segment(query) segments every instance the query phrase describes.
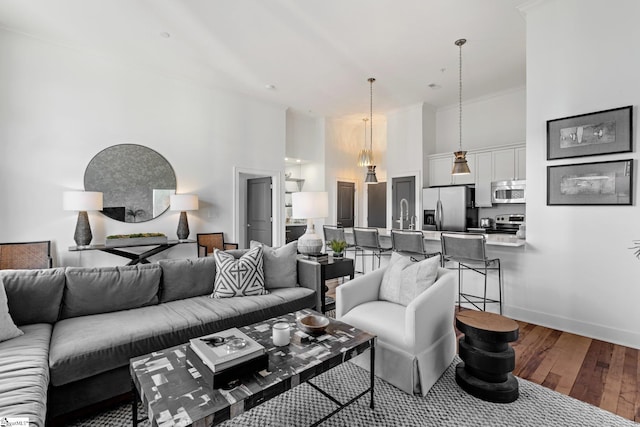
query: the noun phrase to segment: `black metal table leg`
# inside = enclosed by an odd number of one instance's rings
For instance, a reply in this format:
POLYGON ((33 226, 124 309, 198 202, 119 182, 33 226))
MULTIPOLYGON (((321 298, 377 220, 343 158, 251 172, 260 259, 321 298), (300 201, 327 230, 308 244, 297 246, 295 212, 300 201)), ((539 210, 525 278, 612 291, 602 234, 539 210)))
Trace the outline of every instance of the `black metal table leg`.
POLYGON ((138 423, 137 415, 137 395, 138 397, 137 390, 135 384, 132 379, 131 383, 132 387, 132 423, 132 427, 137 427, 138 423))
POLYGON ((370 408, 374 410, 374 393, 375 371, 375 338, 371 339, 370 356, 370 387, 371 391, 370 402, 370 408))

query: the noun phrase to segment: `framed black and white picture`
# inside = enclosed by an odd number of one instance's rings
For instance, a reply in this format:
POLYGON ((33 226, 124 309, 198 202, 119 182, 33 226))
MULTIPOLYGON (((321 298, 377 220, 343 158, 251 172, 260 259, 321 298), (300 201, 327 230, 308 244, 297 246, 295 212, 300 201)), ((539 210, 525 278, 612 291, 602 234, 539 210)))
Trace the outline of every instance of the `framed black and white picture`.
POLYGON ((633 159, 621 160, 591 163, 551 166, 547 166, 547 205, 632 205, 633 159))
POLYGON ((632 106, 619 108, 547 121, 547 160, 627 152, 632 152, 632 106))

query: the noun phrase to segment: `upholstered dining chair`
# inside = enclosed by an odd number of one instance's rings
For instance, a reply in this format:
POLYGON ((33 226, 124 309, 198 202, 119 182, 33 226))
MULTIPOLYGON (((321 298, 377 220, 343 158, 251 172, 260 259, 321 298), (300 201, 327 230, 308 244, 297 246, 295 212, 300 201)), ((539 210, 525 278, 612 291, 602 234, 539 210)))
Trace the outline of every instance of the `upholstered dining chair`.
POLYGON ((440 252, 428 253, 425 248, 424 241, 424 236, 421 231, 415 230, 392 230, 391 233, 392 247, 393 251, 411 256, 413 259, 418 260, 429 258, 441 254, 440 252))
MULTIPOLYGON (((354 227, 353 231, 355 246, 361 251, 362 267, 362 271, 365 272, 364 257, 367 256, 372 256, 372 271, 375 267, 375 259, 378 258, 378 269, 380 266, 381 258, 385 255, 390 256, 392 248, 390 247, 382 246, 380 241, 378 229, 373 227, 354 227), (366 251, 371 252, 366 255, 366 251)), ((357 263, 357 256, 354 262, 357 263)))
POLYGON ((0 270, 5 269, 32 269, 51 268, 53 264, 51 253, 51 241, 37 241, 35 242, 0 243, 0 270))
POLYGON ((214 249, 225 250, 234 249, 238 249, 238 243, 226 243, 224 240, 224 233, 220 232, 216 232, 214 233, 198 233, 197 236, 198 253, 198 257, 205 257, 213 254, 214 249))
MULTIPOLYGON (((456 335, 453 327, 455 299, 455 274, 451 271, 440 267, 440 259, 435 260, 435 282, 412 299, 406 306, 383 298, 383 279, 387 270, 392 271, 393 256, 389 265, 351 280, 336 288, 336 319, 377 335, 375 354, 375 375, 392 384, 407 393, 425 395, 452 362, 456 352, 456 335)), ((368 351, 351 360, 365 369, 370 370, 370 356, 368 351)), ((423 264, 431 260, 423 260, 423 264)))

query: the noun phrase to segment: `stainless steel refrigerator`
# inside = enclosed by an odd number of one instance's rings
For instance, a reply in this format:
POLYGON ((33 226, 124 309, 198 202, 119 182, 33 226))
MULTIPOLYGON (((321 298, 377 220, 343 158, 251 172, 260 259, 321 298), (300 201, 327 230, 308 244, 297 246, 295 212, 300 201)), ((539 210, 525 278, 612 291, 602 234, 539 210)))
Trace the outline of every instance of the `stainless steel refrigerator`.
POLYGON ((477 227, 478 219, 478 212, 475 206, 475 189, 470 186, 460 185, 462 186, 454 186, 432 187, 423 189, 423 207, 424 211, 423 226, 423 230, 460 231, 465 231, 469 228, 473 227, 477 227))

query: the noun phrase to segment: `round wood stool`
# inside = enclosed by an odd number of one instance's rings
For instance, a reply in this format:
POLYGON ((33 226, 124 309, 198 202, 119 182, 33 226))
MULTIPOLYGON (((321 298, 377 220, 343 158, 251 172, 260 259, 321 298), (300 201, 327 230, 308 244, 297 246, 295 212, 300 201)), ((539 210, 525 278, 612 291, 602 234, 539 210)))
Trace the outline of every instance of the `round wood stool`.
POLYGON ((456 316, 456 327, 465 335, 459 339, 459 356, 463 361, 456 366, 456 381, 460 387, 468 393, 483 400, 499 403, 509 403, 515 401, 519 395, 518 382, 511 372, 515 367, 515 353, 509 343, 518 339, 519 326, 515 321, 494 313, 470 310, 460 311, 456 316))

